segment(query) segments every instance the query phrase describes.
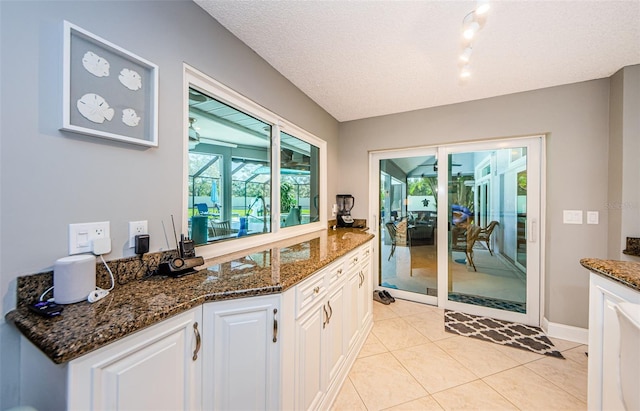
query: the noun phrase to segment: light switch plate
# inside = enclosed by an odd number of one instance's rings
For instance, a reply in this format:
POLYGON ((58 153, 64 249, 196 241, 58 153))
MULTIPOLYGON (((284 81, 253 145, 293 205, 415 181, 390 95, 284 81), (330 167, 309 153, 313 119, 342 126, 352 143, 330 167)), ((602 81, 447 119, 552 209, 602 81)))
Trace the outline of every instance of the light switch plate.
POLYGON ((597 211, 587 211, 587 224, 599 224, 599 212, 597 211))
POLYGON ((92 241, 97 239, 110 238, 110 224, 107 220, 106 222, 85 223, 73 224, 69 224, 69 255, 92 252, 92 241))
POLYGON ((566 224, 583 224, 583 211, 581 210, 563 210, 563 223, 566 224))

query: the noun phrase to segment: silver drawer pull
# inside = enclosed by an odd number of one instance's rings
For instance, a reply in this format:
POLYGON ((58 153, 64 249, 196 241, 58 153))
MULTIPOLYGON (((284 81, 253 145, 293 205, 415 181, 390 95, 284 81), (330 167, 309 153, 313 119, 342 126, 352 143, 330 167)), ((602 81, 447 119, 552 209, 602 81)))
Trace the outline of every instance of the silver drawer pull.
POLYGON ((198 353, 200 349, 201 345, 201 337, 198 328, 198 324, 196 321, 193 325, 194 332, 196 340, 196 347, 194 351, 192 359, 194 360, 192 361, 196 361, 198 357, 198 353))
POLYGON ((343 271, 342 269, 338 269, 337 272, 338 275, 341 275, 343 271))
POLYGON ((318 294, 320 290, 320 287, 318 286, 316 286, 313 290, 315 294, 318 294))
POLYGON ((277 341, 278 330, 278 326, 277 315, 276 315, 278 310, 276 309, 273 310, 274 315, 273 324, 273 342, 276 343, 277 341))

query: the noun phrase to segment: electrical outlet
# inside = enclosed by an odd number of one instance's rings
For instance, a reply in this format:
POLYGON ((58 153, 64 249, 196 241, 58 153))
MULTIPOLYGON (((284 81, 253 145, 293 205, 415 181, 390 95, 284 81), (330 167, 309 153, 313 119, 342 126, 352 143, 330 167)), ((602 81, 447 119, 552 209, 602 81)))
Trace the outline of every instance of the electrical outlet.
POLYGON ((85 223, 73 224, 69 224, 69 255, 91 252, 92 250, 92 241, 97 239, 110 238, 110 224, 107 220, 106 222, 85 223))
POLYGON ((141 221, 133 221, 129 222, 129 248, 135 248, 135 236, 142 234, 148 234, 148 223, 146 219, 141 221))

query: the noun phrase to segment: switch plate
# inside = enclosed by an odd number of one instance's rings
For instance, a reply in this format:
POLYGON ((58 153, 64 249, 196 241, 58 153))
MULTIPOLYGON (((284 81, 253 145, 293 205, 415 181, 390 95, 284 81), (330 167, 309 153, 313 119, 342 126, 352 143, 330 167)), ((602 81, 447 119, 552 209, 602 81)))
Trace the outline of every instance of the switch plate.
POLYGON ((129 248, 135 248, 135 236, 142 234, 148 234, 148 224, 147 220, 142 220, 140 221, 133 221, 129 222, 129 248))
POLYGON ((599 212, 597 211, 587 211, 587 224, 599 224, 599 212))
POLYGON ((73 224, 69 224, 69 255, 92 252, 92 241, 96 239, 110 238, 110 224, 107 220, 106 222, 83 223, 73 224))
POLYGON ((583 211, 581 210, 563 210, 563 223, 566 224, 583 224, 583 211))

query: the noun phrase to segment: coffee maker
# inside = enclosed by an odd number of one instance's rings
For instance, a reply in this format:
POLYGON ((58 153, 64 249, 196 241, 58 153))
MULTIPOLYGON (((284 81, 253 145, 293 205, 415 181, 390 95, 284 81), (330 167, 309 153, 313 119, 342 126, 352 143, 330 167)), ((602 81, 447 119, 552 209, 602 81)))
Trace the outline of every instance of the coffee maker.
POLYGON ((340 227, 352 227, 354 223, 354 220, 351 215, 350 212, 354 205, 355 201, 353 196, 349 194, 340 194, 336 196, 337 210, 337 225, 340 227))

